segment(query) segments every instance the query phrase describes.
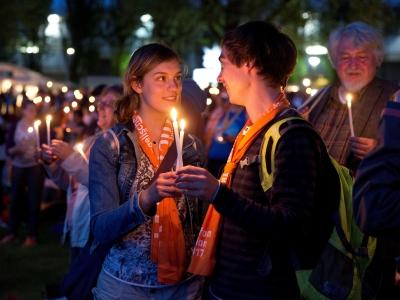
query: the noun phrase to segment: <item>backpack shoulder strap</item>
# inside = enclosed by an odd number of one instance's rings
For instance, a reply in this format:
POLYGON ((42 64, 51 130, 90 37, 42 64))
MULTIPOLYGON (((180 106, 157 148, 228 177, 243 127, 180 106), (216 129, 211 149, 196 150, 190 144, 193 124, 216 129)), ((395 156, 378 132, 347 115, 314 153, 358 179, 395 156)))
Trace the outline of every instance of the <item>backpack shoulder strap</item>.
POLYGON ((281 120, 275 123, 268 129, 264 135, 262 143, 260 148, 259 157, 260 162, 259 173, 262 187, 264 192, 272 187, 273 179, 275 168, 275 153, 277 145, 281 136, 285 134, 288 130, 301 127, 308 128, 312 128, 310 124, 307 121, 300 117, 289 117, 281 120), (270 159, 266 159, 267 154, 270 159), (286 125, 284 127, 281 125, 286 125))

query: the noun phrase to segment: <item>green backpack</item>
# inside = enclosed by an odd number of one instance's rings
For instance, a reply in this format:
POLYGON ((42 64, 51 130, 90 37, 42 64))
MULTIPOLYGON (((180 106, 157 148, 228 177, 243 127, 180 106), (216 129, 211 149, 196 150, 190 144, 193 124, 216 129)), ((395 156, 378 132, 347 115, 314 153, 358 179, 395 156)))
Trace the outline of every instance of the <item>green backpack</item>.
MULTIPOLYGON (((374 254, 376 245, 376 239, 364 235, 360 230, 353 219, 352 198, 353 179, 347 168, 341 165, 334 159, 330 157, 331 162, 339 177, 341 191, 338 212, 332 217, 335 225, 326 247, 322 253, 316 267, 311 270, 296 270, 298 283, 303 299, 361 299, 361 284, 364 273, 374 254)), ((275 167, 275 151, 281 136, 293 128, 304 127, 314 131, 309 123, 300 117, 290 117, 281 120, 272 125, 265 133, 259 154, 260 160, 259 170, 262 187, 265 192, 272 187, 275 167), (267 168, 266 154, 267 150, 267 144, 270 155, 270 163, 267 168)))

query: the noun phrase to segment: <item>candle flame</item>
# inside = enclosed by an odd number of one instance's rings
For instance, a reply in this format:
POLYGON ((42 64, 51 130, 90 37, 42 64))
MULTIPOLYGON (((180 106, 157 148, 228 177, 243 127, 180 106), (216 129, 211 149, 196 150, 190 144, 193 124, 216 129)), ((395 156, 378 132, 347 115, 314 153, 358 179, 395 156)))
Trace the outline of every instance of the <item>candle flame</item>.
POLYGON ((32 126, 30 126, 27 131, 29 132, 27 133, 32 133, 34 130, 32 126))
POLYGON ((34 123, 35 128, 37 128, 41 125, 41 121, 40 120, 36 120, 34 123))
POLYGON ((82 153, 83 151, 83 143, 78 143, 75 145, 75 149, 79 152, 82 153))
POLYGON ((52 119, 52 117, 49 113, 46 117, 46 122, 48 122, 49 123, 52 119))
POLYGON ((184 131, 182 130, 184 130, 186 125, 186 121, 183 119, 181 119, 180 122, 180 130, 184 131))
POLYGON ((177 110, 175 108, 174 106, 171 110, 171 114, 170 112, 171 118, 174 122, 177 121, 177 110))
POLYGON ((354 96, 350 93, 347 93, 345 98, 346 98, 347 105, 350 109, 352 103, 353 97, 354 96))
POLYGON ((88 160, 83 150, 83 143, 76 143, 74 147, 76 151, 78 151, 82 157, 87 163, 88 161, 88 160))

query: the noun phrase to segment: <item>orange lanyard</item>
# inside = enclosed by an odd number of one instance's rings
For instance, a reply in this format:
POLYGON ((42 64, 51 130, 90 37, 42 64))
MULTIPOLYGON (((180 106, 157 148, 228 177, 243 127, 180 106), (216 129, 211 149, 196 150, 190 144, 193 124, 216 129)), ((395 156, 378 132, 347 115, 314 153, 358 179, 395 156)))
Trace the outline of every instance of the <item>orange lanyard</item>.
POLYGON ((233 173, 236 168, 237 164, 242 158, 246 152, 258 135, 263 129, 267 123, 271 121, 279 112, 286 108, 290 106, 290 104, 283 93, 281 93, 275 102, 256 122, 252 124, 250 120, 248 120, 239 134, 236 139, 226 165, 225 164, 224 172, 221 177, 221 182, 229 184, 230 175, 233 173))
POLYGON ((163 127, 158 147, 159 153, 159 157, 156 156, 153 149, 153 143, 150 137, 149 131, 145 126, 142 119, 136 111, 132 118, 136 130, 134 131, 137 133, 139 142, 141 148, 152 164, 157 169, 166 154, 168 149, 171 144, 173 140, 173 135, 172 122, 167 118, 163 127))

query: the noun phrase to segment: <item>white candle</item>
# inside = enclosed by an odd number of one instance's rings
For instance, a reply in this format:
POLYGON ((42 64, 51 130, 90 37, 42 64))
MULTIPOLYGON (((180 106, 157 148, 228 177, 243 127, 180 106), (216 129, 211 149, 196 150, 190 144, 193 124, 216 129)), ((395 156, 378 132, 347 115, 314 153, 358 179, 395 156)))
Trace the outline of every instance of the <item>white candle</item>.
POLYGON ((50 147, 51 140, 50 142, 50 125, 52 118, 52 116, 51 115, 47 115, 46 118, 47 135, 47 143, 50 147))
POLYGON ((88 160, 83 150, 83 144, 81 143, 77 143, 75 146, 75 148, 81 155, 85 161, 86 162, 88 162, 88 160))
POLYGON ((171 117, 173 125, 174 134, 177 151, 177 158, 176 167, 177 169, 182 166, 180 164, 181 162, 180 143, 180 141, 178 127, 177 116, 177 112, 175 108, 172 108, 171 113, 171 117))
POLYGON ((36 144, 37 148, 40 148, 40 142, 39 127, 41 125, 41 121, 40 120, 36 120, 34 123, 34 127, 36 136, 36 144))
POLYGON ((355 137, 353 124, 352 109, 352 102, 353 98, 352 94, 348 93, 346 96, 346 101, 348 109, 349 123, 350 127, 350 131, 351 137, 355 137))
POLYGON ((184 132, 184 131, 186 124, 185 120, 183 119, 181 119, 180 122, 180 137, 179 135, 180 143, 179 145, 180 149, 180 154, 181 154, 180 158, 181 166, 183 166, 183 156, 182 158, 183 148, 184 132))

